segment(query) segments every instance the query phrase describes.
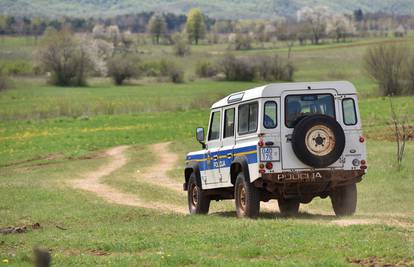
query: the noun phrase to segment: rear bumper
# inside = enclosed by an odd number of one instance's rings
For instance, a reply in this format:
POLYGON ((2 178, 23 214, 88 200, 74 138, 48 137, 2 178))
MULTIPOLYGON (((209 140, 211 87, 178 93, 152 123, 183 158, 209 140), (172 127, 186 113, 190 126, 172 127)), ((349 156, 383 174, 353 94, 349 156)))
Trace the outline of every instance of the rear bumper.
POLYGON ((325 197, 335 188, 359 182, 362 180, 362 176, 365 174, 364 170, 323 170, 321 171, 286 172, 267 174, 263 174, 261 178, 257 179, 254 183, 256 187, 263 188, 271 198, 278 197, 303 197, 305 198, 319 196, 325 197))

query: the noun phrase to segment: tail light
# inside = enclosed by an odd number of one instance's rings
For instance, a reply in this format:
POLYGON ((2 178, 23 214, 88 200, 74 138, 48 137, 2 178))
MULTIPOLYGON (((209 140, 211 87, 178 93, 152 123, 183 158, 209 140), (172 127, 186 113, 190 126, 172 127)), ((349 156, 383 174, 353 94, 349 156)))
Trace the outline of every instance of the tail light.
POLYGON ((260 147, 263 147, 264 145, 263 139, 262 141, 261 139, 258 143, 259 148, 260 147))
POLYGON ((266 168, 268 169, 272 169, 273 168, 273 164, 271 162, 267 162, 266 164, 266 168))
POLYGON ((362 136, 359 137, 359 142, 362 143, 366 142, 365 141, 365 138, 362 136))
POLYGON ((260 165, 259 163, 259 168, 262 169, 264 169, 265 166, 262 162, 260 165))

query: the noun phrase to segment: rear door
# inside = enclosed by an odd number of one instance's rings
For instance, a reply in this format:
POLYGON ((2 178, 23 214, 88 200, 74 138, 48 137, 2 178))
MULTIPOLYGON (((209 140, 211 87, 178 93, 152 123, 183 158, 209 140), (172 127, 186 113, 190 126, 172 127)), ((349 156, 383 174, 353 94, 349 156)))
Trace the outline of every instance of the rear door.
MULTIPOLYGON (((291 139, 294 127, 301 117, 313 114, 323 114, 337 118, 340 104, 337 99, 337 91, 333 89, 327 89, 325 90, 312 90, 308 93, 304 94, 304 90, 298 91, 286 91, 282 93, 281 100, 282 107, 281 112, 281 125, 280 129, 281 133, 282 159, 282 169, 309 169, 311 167, 301 162, 296 156, 292 148, 292 144, 291 139)), ((340 167, 344 164, 339 160, 328 167, 340 167)))

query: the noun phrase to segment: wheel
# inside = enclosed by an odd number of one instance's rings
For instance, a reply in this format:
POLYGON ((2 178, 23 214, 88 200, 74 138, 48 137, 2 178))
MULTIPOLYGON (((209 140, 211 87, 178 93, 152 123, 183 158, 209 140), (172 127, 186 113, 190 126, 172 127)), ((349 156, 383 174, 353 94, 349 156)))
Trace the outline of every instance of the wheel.
POLYGON ((196 177, 194 173, 192 173, 189 180, 188 185, 188 202, 189 210, 190 214, 207 214, 209 210, 210 204, 210 199, 206 194, 205 190, 202 190, 196 183, 196 177))
POLYGON ((334 189, 330 194, 331 201, 334 211, 337 216, 349 216, 354 214, 356 210, 357 200, 357 189, 356 184, 352 184, 350 185, 344 186, 334 189))
POLYGON ((339 123, 332 117, 325 115, 309 115, 300 120, 295 127, 292 134, 292 148, 297 158, 307 165, 318 168, 326 167, 337 161, 342 154, 345 147, 345 135, 343 130, 339 123))
POLYGON ((258 189, 252 184, 246 181, 243 173, 239 173, 236 180, 235 189, 235 201, 237 216, 240 218, 248 217, 249 218, 257 218, 260 208, 260 198, 258 189))
POLYGON ((285 216, 294 216, 298 214, 300 204, 299 200, 295 199, 278 199, 278 203, 279 209, 281 214, 285 216))

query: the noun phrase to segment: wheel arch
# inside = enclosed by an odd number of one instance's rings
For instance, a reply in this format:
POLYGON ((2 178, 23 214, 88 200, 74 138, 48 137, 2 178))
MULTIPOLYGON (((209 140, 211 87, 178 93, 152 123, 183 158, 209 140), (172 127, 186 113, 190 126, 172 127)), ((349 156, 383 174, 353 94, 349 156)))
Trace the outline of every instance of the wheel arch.
POLYGON ((197 186, 199 186, 202 190, 202 185, 200 172, 198 164, 194 163, 192 164, 188 164, 185 168, 184 173, 185 181, 183 187, 184 190, 186 191, 191 174, 193 173, 195 174, 197 186))
POLYGON ((243 156, 244 157, 236 157, 233 161, 230 167, 230 174, 231 182, 234 186, 235 185, 237 177, 237 175, 241 172, 243 172, 245 179, 248 182, 250 182, 250 177, 249 168, 247 160, 247 158, 243 156))

